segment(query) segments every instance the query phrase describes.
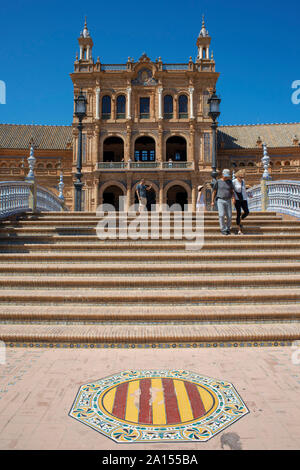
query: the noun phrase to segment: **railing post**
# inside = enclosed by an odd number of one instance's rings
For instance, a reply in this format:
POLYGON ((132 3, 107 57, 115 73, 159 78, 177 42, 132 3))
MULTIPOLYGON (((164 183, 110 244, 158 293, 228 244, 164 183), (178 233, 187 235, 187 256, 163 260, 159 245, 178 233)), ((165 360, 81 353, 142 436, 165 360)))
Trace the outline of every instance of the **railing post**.
POLYGON ((34 213, 36 212, 37 202, 37 186, 35 182, 36 181, 32 181, 29 187, 29 199, 28 201, 29 209, 31 209, 32 213, 34 213))
POLYGON ((268 196, 268 192, 267 181, 263 179, 261 179, 261 211, 267 211, 269 199, 268 196))
POLYGON ((37 188, 35 179, 34 170, 36 160, 34 156, 34 146, 32 141, 31 143, 30 150, 30 154, 27 160, 28 160, 29 168, 29 172, 25 180, 29 182, 30 183, 29 190, 29 199, 28 201, 29 209, 31 209, 32 213, 36 213, 37 201, 37 188))
POLYGON ((268 191, 267 181, 268 181, 272 179, 269 173, 269 166, 270 158, 267 152, 267 146, 264 142, 263 147, 263 154, 262 161, 264 169, 264 172, 261 181, 261 211, 267 211, 269 202, 268 191))

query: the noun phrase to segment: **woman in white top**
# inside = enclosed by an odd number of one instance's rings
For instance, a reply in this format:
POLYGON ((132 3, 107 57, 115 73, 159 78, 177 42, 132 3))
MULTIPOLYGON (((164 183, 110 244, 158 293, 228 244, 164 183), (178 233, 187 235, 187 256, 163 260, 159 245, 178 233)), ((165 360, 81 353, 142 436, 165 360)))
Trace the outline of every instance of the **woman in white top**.
POLYGON ((198 188, 198 192, 196 204, 196 208, 197 212, 201 210, 201 208, 204 209, 205 205, 204 199, 204 195, 202 194, 202 190, 204 186, 203 185, 199 185, 198 188))
POLYGON ((238 234, 242 234, 243 227, 239 220, 244 219, 249 215, 248 203, 248 199, 244 180, 245 172, 242 170, 240 170, 235 174, 236 178, 232 182, 235 190, 236 198, 235 205, 237 213, 236 222, 239 228, 238 234), (243 213, 241 217, 241 211, 243 208, 243 213))

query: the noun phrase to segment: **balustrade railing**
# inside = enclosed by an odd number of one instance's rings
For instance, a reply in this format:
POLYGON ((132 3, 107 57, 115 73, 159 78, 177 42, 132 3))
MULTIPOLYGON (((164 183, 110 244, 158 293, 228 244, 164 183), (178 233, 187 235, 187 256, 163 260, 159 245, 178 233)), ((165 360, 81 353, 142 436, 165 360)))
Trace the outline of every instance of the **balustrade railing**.
POLYGON ((0 183, 0 219, 2 219, 14 215, 28 212, 51 211, 59 211, 66 210, 62 200, 52 193, 47 189, 33 183, 24 181, 5 181, 0 183))
POLYGON ((137 161, 126 162, 98 162, 97 167, 98 170, 117 170, 124 169, 131 170, 129 169, 138 170, 154 170, 152 169, 161 170, 174 170, 183 169, 192 170, 194 167, 194 163, 189 161, 179 162, 160 162, 156 161, 150 162, 143 162, 137 161))
POLYGON ((29 211, 30 210, 29 203, 30 188, 30 184, 26 182, 0 182, 0 219, 11 215, 29 211))
MULTIPOLYGON (((275 181, 266 181, 268 203, 267 201, 267 211, 277 212, 300 218, 300 181, 280 180, 275 181)), ((248 204, 250 211, 261 211, 261 204, 262 194, 260 185, 257 185, 247 190, 247 193, 249 197, 248 204)))

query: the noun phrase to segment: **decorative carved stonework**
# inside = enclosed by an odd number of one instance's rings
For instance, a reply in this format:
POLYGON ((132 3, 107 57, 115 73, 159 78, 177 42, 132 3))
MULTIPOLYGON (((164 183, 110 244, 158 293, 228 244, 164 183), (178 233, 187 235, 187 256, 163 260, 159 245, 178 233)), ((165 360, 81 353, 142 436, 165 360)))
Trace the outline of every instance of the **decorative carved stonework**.
POLYGON ((137 78, 132 80, 131 83, 134 86, 155 86, 159 83, 158 82, 157 80, 153 78, 153 73, 151 72, 153 71, 148 68, 143 68, 137 73, 137 78))

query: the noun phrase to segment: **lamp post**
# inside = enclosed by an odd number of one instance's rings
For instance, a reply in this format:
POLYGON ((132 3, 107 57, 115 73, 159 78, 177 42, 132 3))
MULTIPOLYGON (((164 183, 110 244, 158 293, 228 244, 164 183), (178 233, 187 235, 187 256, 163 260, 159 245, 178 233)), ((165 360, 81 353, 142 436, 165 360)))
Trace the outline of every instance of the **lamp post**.
POLYGON ((81 211, 82 209, 81 205, 82 199, 82 189, 83 183, 81 182, 82 172, 81 173, 82 167, 82 131, 83 127, 82 122, 83 119, 86 115, 86 108, 87 100, 80 89, 80 94, 75 100, 75 114, 79 121, 77 128, 79 132, 78 142, 77 163, 77 171, 75 175, 76 179, 74 183, 75 191, 75 211, 81 211))
POLYGON ((211 172, 212 180, 212 187, 213 187, 216 181, 217 173, 216 169, 217 165, 216 148, 217 147, 216 142, 216 133, 217 125, 216 121, 220 114, 220 104, 221 100, 216 94, 216 90, 214 89, 212 94, 208 100, 209 107, 209 111, 208 115, 212 118, 213 122, 211 128, 212 126, 213 135, 212 158, 212 174, 211 172))

